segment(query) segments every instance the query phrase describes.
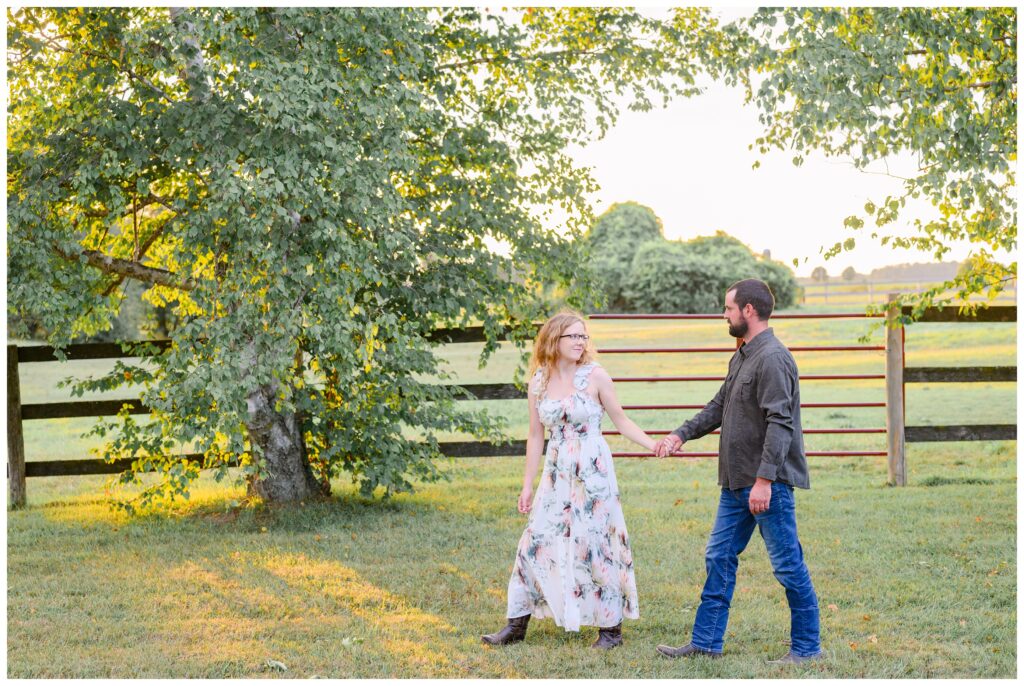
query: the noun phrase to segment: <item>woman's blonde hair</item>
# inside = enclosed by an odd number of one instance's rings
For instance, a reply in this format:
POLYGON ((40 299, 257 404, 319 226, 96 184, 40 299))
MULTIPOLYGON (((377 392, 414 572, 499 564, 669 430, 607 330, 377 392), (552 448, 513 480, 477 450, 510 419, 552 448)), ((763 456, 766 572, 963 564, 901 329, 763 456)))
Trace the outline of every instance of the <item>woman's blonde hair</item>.
MULTIPOLYGON (((541 371, 539 386, 535 390, 538 394, 546 387, 549 376, 549 371, 557 361, 560 338, 569 327, 576 323, 581 323, 587 332, 586 321, 581 313, 568 309, 564 309, 546 321, 540 329, 535 340, 529 366, 529 377, 531 381, 537 371, 541 371)), ((593 347, 592 342, 588 340, 583 353, 576 364, 580 366, 590 363, 596 358, 596 352, 593 347)))

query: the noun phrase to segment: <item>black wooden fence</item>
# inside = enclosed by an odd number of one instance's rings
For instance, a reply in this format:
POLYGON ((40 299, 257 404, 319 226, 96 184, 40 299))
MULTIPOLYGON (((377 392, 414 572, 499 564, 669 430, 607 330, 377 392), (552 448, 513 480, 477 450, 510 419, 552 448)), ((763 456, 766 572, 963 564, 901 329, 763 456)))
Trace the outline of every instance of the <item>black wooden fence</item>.
MULTIPOLYGON (((115 415, 127 404, 131 414, 148 414, 150 410, 138 399, 129 399, 21 404, 19 373, 20 364, 57 361, 53 348, 41 345, 27 346, 8 345, 7 350, 8 436, 8 469, 10 504, 16 507, 25 503, 25 479, 29 477, 62 476, 117 473, 129 468, 131 458, 108 461, 93 459, 38 461, 25 461, 22 421, 115 415)), ((904 383, 971 382, 1016 382, 1016 367, 905 367, 903 349, 905 329, 890 329, 887 339, 886 403, 847 404, 886 406, 888 415, 888 452, 809 452, 810 455, 889 455, 890 479, 896 485, 905 485, 904 442, 990 440, 1016 440, 1016 424, 935 426, 904 426, 904 383)), ((473 457, 519 455, 525 453, 525 440, 502 443, 464 441, 440 443, 442 454, 453 457, 473 457)), ((981 310, 973 317, 961 316, 955 307, 929 310, 919 321, 926 322, 1016 322, 1016 306, 1000 306, 981 310)), ((512 383, 462 384, 467 400, 522 399, 526 394, 512 383)), ((68 360, 126 358, 119 343, 71 345, 64 351, 68 360)), ((435 341, 456 343, 485 341, 482 327, 468 327, 463 329, 438 330, 432 337, 435 341)), ((773 319, 792 318, 807 319, 858 316, 844 314, 777 314, 773 319)), ((635 318, 717 319, 721 315, 640 315, 635 318)), ((203 462, 203 455, 192 454, 180 456, 192 462, 203 462)), ((815 433, 844 433, 844 429, 819 429, 815 433)), ((160 349, 168 347, 170 341, 149 341, 160 349)), ((856 374, 835 378, 855 378, 856 374)), ((711 456, 715 453, 702 453, 698 456, 711 456)))

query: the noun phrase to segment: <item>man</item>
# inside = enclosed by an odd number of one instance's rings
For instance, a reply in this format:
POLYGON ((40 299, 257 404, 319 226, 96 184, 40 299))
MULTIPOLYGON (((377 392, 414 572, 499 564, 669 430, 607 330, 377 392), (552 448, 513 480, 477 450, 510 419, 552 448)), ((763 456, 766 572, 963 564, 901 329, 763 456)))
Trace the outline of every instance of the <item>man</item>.
POLYGON ((757 526, 763 538, 777 579, 785 588, 791 614, 791 648, 787 654, 773 663, 788 664, 805 662, 821 656, 818 603, 798 538, 794 508, 793 487, 810 488, 802 437, 798 373, 792 354, 775 336, 768 324, 775 300, 766 283, 752 278, 734 283, 726 292, 724 316, 729 325, 729 334, 744 341, 729 362, 728 375, 715 397, 696 415, 660 442, 654 451, 660 458, 677 451, 683 444, 721 427, 719 454, 719 484, 723 487, 715 522, 706 550, 706 579, 689 644, 676 648, 659 644, 659 653, 674 658, 698 655, 721 657, 739 557, 757 526))

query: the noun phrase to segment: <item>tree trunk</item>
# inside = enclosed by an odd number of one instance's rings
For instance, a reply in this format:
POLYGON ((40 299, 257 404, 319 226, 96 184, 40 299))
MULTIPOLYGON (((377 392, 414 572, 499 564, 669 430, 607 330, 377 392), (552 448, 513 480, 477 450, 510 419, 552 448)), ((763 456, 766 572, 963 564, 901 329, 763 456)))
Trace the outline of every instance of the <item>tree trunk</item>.
POLYGON ((261 477, 252 479, 249 484, 249 493, 270 502, 286 502, 306 499, 322 493, 322 487, 313 475, 307 458, 303 434, 297 413, 283 413, 275 411, 276 393, 276 384, 262 387, 248 398, 248 432, 252 445, 261 447, 267 473, 261 477))
MULTIPOLYGON (((314 476, 308 461, 300 417, 294 412, 280 412, 276 410, 278 382, 274 381, 256 389, 247 398, 247 429, 254 452, 254 456, 258 456, 257 445, 260 450, 265 464, 265 474, 250 480, 248 490, 250 495, 256 495, 269 502, 287 502, 301 500, 323 493, 323 487, 314 476)), ((244 376, 252 374, 256 367, 255 349, 250 348, 244 376)))

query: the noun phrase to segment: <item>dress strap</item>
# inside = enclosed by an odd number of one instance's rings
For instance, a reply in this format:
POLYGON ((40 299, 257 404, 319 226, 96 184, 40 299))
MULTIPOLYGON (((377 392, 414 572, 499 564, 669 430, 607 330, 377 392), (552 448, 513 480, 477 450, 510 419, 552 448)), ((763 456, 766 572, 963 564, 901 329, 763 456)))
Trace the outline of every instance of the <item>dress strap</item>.
POLYGON ((543 395, 546 385, 545 380, 544 371, 541 367, 535 373, 529 382, 528 389, 530 393, 539 397, 543 395))
POLYGON ((589 383, 589 377, 592 371, 599 366, 597 363, 588 363, 578 368, 574 377, 574 387, 578 390, 582 390, 586 389, 589 383))

